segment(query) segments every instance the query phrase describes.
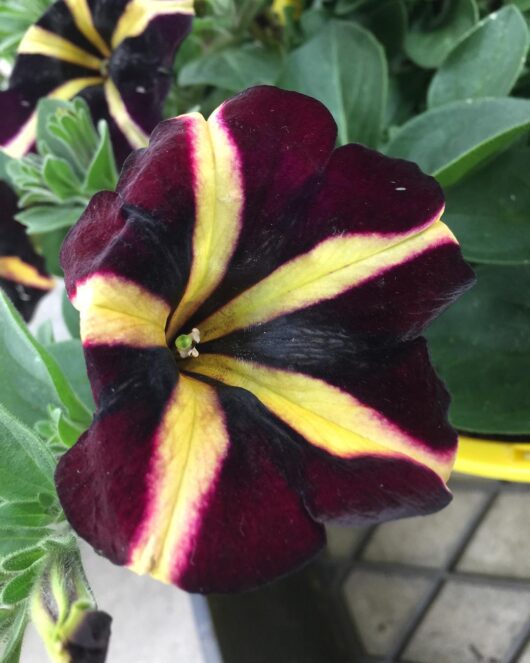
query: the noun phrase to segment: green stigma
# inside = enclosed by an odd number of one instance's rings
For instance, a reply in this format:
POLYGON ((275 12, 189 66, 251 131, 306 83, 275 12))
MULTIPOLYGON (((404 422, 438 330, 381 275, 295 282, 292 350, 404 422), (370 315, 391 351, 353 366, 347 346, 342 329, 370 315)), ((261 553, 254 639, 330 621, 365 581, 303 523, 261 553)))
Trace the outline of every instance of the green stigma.
POLYGON ((195 346, 200 340, 200 333, 198 329, 194 328, 189 334, 182 334, 177 337, 175 341, 175 346, 181 358, 195 357, 199 354, 195 346))
POLYGON ((178 351, 186 351, 192 347, 193 343, 191 336, 192 335, 186 334, 178 336, 175 342, 175 345, 178 351))

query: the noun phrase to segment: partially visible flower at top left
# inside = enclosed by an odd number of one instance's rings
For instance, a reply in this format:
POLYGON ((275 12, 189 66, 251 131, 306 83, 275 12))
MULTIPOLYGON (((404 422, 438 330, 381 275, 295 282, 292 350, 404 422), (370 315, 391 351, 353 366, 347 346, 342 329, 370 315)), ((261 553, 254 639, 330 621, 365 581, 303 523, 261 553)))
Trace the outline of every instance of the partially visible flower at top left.
POLYGON ((88 102, 95 120, 108 119, 118 161, 122 161, 132 149, 146 146, 149 134, 161 118, 162 105, 169 89, 171 68, 177 48, 190 31, 193 13, 192 0, 69 0, 58 0, 27 32, 20 43, 8 90, 0 93, 0 111, 2 115, 0 130, 0 144, 12 157, 20 157, 31 149, 35 142, 37 121, 36 104, 40 98, 69 99, 80 94, 88 102))
POLYGON ((14 219, 17 209, 17 199, 15 194, 5 182, 0 181, 0 289, 4 290, 26 321, 30 319, 40 298, 53 287, 54 281, 45 271, 43 258, 36 253, 26 233, 25 228, 14 219))

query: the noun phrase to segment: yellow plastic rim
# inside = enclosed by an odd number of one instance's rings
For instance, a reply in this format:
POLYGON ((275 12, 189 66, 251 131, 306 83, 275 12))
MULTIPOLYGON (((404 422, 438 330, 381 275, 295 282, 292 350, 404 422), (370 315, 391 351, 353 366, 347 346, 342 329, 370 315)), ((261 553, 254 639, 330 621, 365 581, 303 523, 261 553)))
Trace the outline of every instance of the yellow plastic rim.
POLYGON ((459 439, 459 448, 454 470, 459 472, 494 479, 530 483, 530 441, 516 442, 500 442, 467 437, 461 435, 459 439))

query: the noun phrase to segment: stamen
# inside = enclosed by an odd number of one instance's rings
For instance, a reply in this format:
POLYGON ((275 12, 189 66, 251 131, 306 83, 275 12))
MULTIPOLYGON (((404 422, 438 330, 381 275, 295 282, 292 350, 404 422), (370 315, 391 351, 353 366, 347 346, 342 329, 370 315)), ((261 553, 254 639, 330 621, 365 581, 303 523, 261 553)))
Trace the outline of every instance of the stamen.
POLYGON ((200 342, 200 333, 197 328, 193 328, 189 334, 183 334, 178 336, 175 341, 175 346, 181 358, 184 359, 190 357, 195 358, 199 356, 199 353, 195 345, 200 342))

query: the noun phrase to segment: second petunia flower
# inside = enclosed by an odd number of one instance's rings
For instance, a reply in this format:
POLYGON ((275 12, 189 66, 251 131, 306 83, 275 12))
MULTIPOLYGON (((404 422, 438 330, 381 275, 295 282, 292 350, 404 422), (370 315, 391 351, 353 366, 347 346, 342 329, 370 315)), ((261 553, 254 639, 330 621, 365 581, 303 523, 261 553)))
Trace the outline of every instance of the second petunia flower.
POLYGON ((324 521, 363 523, 434 512, 451 500, 446 485, 456 451, 456 435, 447 422, 448 395, 430 365, 422 329, 474 281, 451 231, 439 220, 445 203, 439 185, 410 162, 391 159, 356 144, 335 149, 336 127, 328 111, 312 98, 270 87, 250 89, 223 104, 207 121, 197 112, 165 121, 153 133, 149 147, 130 155, 115 193, 98 193, 66 240, 61 254, 69 296, 80 311, 82 339, 97 410, 92 426, 59 462, 56 478, 60 499, 74 529, 110 560, 194 592, 226 592, 250 588, 292 570, 315 554, 325 542, 324 521))
POLYGON ((0 128, 0 144, 12 157, 20 157, 33 147, 37 123, 36 104, 40 98, 69 99, 80 94, 86 99, 96 120, 103 118, 108 119, 118 160, 122 162, 132 149, 144 146, 151 131, 161 119, 162 105, 169 89, 172 65, 176 50, 191 28, 193 9, 193 0, 62 0, 57 0, 27 32, 19 45, 15 66, 9 81, 9 89, 0 93, 0 109, 2 113, 2 124, 0 128))

